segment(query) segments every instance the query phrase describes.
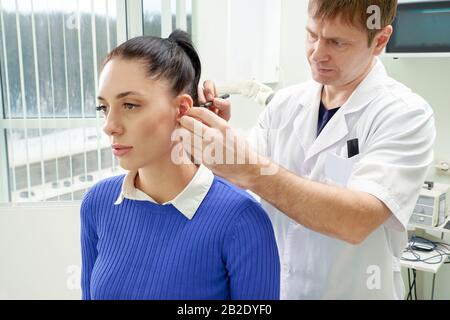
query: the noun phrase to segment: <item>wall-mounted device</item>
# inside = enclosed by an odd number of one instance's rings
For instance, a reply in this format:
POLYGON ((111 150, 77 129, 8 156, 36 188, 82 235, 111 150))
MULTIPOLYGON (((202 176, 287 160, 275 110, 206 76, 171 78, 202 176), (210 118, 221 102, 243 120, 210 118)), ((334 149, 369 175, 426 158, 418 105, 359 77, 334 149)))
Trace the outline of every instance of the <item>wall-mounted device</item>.
POLYGON ((425 184, 422 188, 417 202, 409 222, 410 224, 423 225, 433 227, 441 225, 444 223, 449 211, 450 193, 450 185, 430 182, 425 182, 425 184))
POLYGON ((412 0, 399 1, 397 15, 393 24, 394 32, 386 49, 386 55, 396 57, 450 57, 450 1, 446 0, 435 1, 431 0, 424 1, 412 0))

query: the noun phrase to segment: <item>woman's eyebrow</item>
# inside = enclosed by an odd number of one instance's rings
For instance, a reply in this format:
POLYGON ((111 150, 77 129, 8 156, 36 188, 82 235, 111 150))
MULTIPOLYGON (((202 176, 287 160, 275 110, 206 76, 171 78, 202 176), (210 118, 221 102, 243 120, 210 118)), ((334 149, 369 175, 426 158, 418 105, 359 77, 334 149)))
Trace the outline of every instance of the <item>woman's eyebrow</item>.
MULTIPOLYGON (((116 96, 116 99, 120 99, 130 95, 142 96, 143 95, 138 92, 133 91, 129 91, 121 93, 116 96)), ((106 99, 100 96, 98 96, 97 99, 99 100, 106 101, 106 99)))

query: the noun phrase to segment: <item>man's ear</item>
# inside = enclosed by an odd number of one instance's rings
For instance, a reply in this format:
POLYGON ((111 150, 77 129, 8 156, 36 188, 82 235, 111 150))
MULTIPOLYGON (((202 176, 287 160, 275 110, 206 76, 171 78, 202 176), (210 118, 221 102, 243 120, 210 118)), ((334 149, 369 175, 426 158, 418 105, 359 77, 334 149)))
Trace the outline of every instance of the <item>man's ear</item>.
POLYGON ((189 110, 189 109, 193 107, 193 100, 191 96, 187 94, 180 94, 176 99, 176 104, 178 108, 178 111, 177 120, 179 119, 186 114, 189 110))
POLYGON ((388 25, 380 31, 380 33, 375 37, 374 41, 375 43, 374 54, 378 56, 379 55, 383 53, 383 51, 387 45, 392 35, 393 31, 393 27, 390 25, 388 25))

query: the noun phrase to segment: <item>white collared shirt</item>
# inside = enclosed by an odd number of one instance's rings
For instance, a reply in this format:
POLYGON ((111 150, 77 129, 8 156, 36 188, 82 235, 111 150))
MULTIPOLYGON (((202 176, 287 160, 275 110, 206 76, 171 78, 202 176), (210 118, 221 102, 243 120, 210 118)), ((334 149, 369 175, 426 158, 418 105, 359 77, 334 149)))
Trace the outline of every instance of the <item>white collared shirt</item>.
MULTIPOLYGON (((193 178, 189 183, 174 199, 162 204, 163 205, 171 204, 187 218, 191 220, 207 194, 212 185, 214 179, 214 175, 208 168, 201 164, 193 178)), ((156 201, 142 191, 135 187, 134 182, 138 171, 130 171, 123 180, 122 189, 118 198, 114 204, 119 206, 123 201, 125 199, 141 201, 148 201, 153 203, 157 203, 156 201)))

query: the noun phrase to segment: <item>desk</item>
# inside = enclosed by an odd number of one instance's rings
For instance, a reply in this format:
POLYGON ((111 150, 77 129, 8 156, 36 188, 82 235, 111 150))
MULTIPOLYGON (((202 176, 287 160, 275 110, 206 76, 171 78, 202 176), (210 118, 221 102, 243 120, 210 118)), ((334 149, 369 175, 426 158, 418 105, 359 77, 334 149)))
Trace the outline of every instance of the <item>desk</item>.
MULTIPOLYGON (((400 260, 402 266, 408 269, 409 290, 408 299, 412 294, 412 289, 416 290, 416 271, 420 271, 433 273, 431 299, 434 299, 434 290, 436 274, 439 270, 450 258, 448 257, 443 257, 435 250, 429 252, 412 250, 412 252, 404 252, 402 256, 403 258, 414 259, 415 257, 413 253, 420 255, 420 260, 427 260, 427 262, 419 261, 400 260), (411 270, 412 270, 414 278, 412 284, 410 274, 411 270)), ((430 227, 422 225, 410 224, 407 230, 415 232, 417 229, 425 231, 441 232, 441 238, 434 237, 428 234, 424 237, 434 242, 442 242, 445 234, 450 233, 450 229, 444 229, 443 226, 450 220, 450 216, 442 225, 435 227, 430 227)))

